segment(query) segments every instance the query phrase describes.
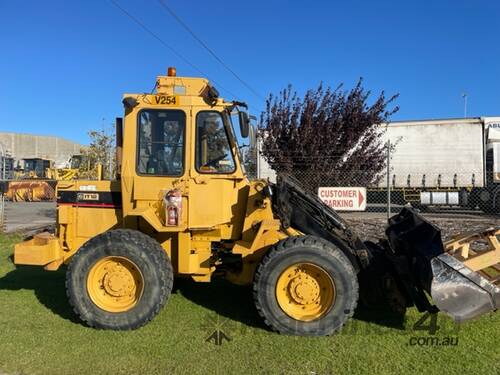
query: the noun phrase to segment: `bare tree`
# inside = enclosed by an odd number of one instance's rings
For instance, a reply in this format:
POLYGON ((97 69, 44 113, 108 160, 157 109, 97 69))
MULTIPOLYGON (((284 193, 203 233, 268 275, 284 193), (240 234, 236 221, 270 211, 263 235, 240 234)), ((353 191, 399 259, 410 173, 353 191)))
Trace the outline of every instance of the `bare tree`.
POLYGON ((115 136, 113 132, 104 129, 100 130, 92 130, 88 132, 90 139, 90 146, 82 150, 82 162, 80 165, 79 176, 83 178, 96 178, 97 174, 96 170, 98 163, 102 165, 105 178, 112 179, 114 175, 115 162, 114 159, 114 144, 115 136))
POLYGON ((262 142, 262 154, 274 170, 293 174, 313 191, 319 186, 349 186, 358 185, 365 186, 376 182, 386 165, 385 148, 382 138, 384 129, 378 124, 387 122, 392 114, 397 111, 399 107, 387 108, 394 102, 398 95, 393 95, 387 100, 383 90, 371 104, 367 103, 371 93, 362 87, 363 82, 360 78, 355 87, 348 91, 343 90, 343 84, 333 90, 320 84, 317 89, 307 91, 303 98, 299 97, 290 85, 276 96, 270 95, 266 102, 266 109, 261 115, 259 131, 262 142))

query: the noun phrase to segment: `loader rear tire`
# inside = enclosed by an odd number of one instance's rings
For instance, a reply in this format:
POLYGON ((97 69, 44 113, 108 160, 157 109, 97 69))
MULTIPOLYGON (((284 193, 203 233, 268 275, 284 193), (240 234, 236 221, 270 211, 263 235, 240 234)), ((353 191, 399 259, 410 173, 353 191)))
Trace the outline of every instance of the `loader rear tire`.
POLYGON ((107 231, 91 239, 83 245, 73 257, 67 270, 66 279, 66 290, 69 301, 77 315, 88 325, 95 328, 117 330, 131 330, 143 326, 158 314, 170 295, 173 283, 173 272, 171 263, 166 253, 157 241, 139 231, 124 229, 107 231))
POLYGON ((332 334, 340 330, 345 323, 354 313, 358 299, 358 284, 356 272, 350 261, 342 251, 332 243, 314 236, 301 236, 284 239, 273 246, 262 260, 256 271, 253 287, 254 300, 258 312, 271 329, 280 333, 304 336, 323 336, 332 334))

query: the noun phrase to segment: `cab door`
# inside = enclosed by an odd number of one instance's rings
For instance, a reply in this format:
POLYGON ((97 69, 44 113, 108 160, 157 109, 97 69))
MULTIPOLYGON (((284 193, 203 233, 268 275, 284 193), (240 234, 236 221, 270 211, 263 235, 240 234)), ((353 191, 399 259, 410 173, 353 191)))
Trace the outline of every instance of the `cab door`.
MULTIPOLYGON (((132 191, 132 201, 134 210, 151 207, 163 224, 164 222, 164 212, 162 206, 162 201, 166 192, 177 187, 179 181, 187 180, 189 175, 188 160, 189 153, 186 148, 186 141, 189 136, 189 113, 181 108, 144 108, 137 113, 136 141, 135 170, 132 191)), ((185 215, 181 216, 179 226, 186 225, 185 215)), ((131 157, 127 155, 125 160, 131 157)))
POLYGON ((190 174, 189 195, 189 229, 214 229, 221 225, 225 230, 235 232, 235 226, 242 223, 244 208, 246 204, 246 193, 247 183, 242 171, 236 154, 237 150, 228 117, 222 112, 210 110, 193 111, 194 144, 192 157, 193 163, 190 174))

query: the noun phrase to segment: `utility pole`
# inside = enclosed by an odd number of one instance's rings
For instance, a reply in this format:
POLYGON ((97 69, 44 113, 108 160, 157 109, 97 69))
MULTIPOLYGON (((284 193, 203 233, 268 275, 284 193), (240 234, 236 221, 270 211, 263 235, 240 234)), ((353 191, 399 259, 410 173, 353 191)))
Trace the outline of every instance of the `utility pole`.
POLYGON ((463 92, 465 93, 462 93, 462 97, 464 100, 464 118, 468 117, 467 116, 467 97, 468 97, 467 93, 463 92))

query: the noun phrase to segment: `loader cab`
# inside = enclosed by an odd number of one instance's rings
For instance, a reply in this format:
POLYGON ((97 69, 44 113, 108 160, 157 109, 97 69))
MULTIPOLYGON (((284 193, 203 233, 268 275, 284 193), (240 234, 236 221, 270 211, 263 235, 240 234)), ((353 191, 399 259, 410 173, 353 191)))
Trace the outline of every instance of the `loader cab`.
POLYGON ((23 158, 23 168, 24 178, 45 178, 47 177, 46 173, 47 169, 51 167, 51 161, 46 159, 38 158, 23 158))
POLYGON ((123 122, 123 144, 117 147, 123 150, 118 158, 121 162, 121 177, 124 218, 139 225, 151 226, 153 230, 162 232, 193 230, 205 231, 218 230, 220 236, 227 239, 236 236, 244 218, 235 213, 245 211, 236 207, 245 205, 246 201, 241 199, 248 184, 239 156, 238 145, 231 117, 237 113, 240 120, 240 131, 243 136, 248 136, 250 126, 244 103, 225 102, 207 80, 200 78, 179 77, 169 68, 169 75, 157 77, 155 94, 124 94, 125 116, 123 122), (166 225, 166 214, 162 205, 166 194, 175 190, 182 196, 182 208, 177 226, 166 225))
POLYGON ((68 163, 68 167, 71 169, 73 169, 77 170, 81 167, 83 159, 83 155, 81 154, 75 154, 71 156, 68 163))

